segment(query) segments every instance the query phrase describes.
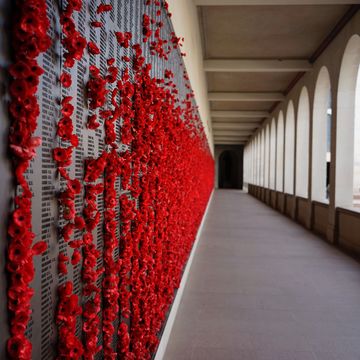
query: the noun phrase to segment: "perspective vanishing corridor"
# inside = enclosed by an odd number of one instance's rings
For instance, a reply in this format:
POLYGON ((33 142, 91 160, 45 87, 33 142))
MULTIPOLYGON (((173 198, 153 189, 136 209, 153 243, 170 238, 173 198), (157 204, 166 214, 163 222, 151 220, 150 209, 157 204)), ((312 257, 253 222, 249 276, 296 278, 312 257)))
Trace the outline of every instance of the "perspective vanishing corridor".
POLYGON ((360 360, 360 0, 0 0, 0 360, 360 360))
POLYGON ((165 360, 354 360, 360 359, 360 309, 360 268, 359 264, 305 229, 247 194, 237 190, 216 190, 209 210, 165 355, 165 360))

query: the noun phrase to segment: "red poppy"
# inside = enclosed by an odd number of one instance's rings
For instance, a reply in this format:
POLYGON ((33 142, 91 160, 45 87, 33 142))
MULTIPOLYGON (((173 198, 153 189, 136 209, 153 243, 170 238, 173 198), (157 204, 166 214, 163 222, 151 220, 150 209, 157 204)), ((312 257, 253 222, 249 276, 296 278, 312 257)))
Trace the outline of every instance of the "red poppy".
POLYGON ((62 105, 61 112, 63 116, 68 117, 69 117, 73 114, 74 108, 74 107, 71 103, 67 102, 63 104, 62 105))
POLYGON ((97 45, 93 42, 89 42, 88 45, 88 49, 91 54, 95 55, 100 54, 100 50, 97 45))
POLYGON ((76 148, 77 146, 78 148, 79 143, 79 139, 77 135, 76 134, 72 134, 70 137, 70 142, 72 146, 76 148))
POLYGON ((126 48, 128 48, 130 44, 130 42, 132 38, 132 33, 128 32, 115 32, 115 35, 120 46, 126 48))
POLYGON ((70 223, 67 223, 62 229, 62 234, 64 238, 64 241, 69 241, 73 233, 74 229, 74 224, 70 223))
POLYGON ((81 254, 79 250, 77 249, 75 249, 73 253, 71 261, 72 265, 76 265, 80 262, 81 258, 81 254))
POLYGON ((32 346, 31 343, 22 333, 18 335, 13 336, 8 340, 7 345, 7 349, 9 356, 13 359, 17 359, 21 360, 30 359, 31 357, 32 346))
POLYGON ((60 77, 60 81, 63 87, 68 88, 71 86, 72 82, 71 75, 69 73, 63 72, 60 77))
POLYGON ((57 129, 57 135, 61 137, 64 141, 65 140, 69 141, 73 132, 73 125, 72 120, 69 116, 65 116, 58 122, 57 129))
POLYGON ((77 179, 69 179, 67 183, 68 189, 73 192, 75 193, 73 194, 79 194, 81 191, 82 186, 81 185, 80 181, 77 179))
POLYGON ((72 10, 79 11, 80 11, 82 7, 82 0, 69 0, 68 3, 68 8, 69 6, 72 10))
POLYGON ((12 242, 9 247, 8 250, 8 260, 16 264, 21 265, 27 260, 28 260, 29 256, 28 248, 20 243, 18 243, 12 242))
POLYGON ((10 86, 10 95, 14 98, 23 98, 29 96, 31 93, 31 89, 25 79, 17 79, 12 82, 10 86))
POLYGON ((72 153, 73 147, 71 146, 67 148, 63 148, 59 147, 54 149, 53 152, 53 156, 54 160, 58 163, 58 165, 62 167, 71 165, 72 159, 72 153))
POLYGON ((96 115, 92 115, 88 117, 87 128, 90 129, 94 130, 98 128, 100 125, 99 121, 98 123, 97 121, 97 117, 96 115))
POLYGON ((90 74, 94 77, 98 77, 100 74, 100 69, 98 68, 94 65, 90 65, 89 70, 90 70, 90 74))
POLYGON ((66 263, 59 260, 58 261, 58 271, 60 275, 64 275, 68 274, 68 272, 66 263))
POLYGON ((100 4, 99 6, 98 4, 97 10, 97 14, 103 13, 104 12, 108 12, 112 10, 112 5, 108 4, 100 4))
POLYGON ((81 230, 83 230, 85 226, 85 222, 83 218, 80 216, 76 216, 74 219, 74 224, 76 229, 81 230))
POLYGON ((9 68, 9 74, 14 78, 25 78, 31 74, 32 73, 31 69, 25 61, 21 60, 15 63, 10 65, 9 68))
POLYGON ((46 242, 42 241, 38 241, 32 248, 32 253, 35 255, 39 255, 45 252, 47 248, 47 246, 46 242))
POLYGON ((103 23, 99 21, 93 21, 92 23, 91 21, 91 26, 95 28, 99 28, 103 26, 103 23))

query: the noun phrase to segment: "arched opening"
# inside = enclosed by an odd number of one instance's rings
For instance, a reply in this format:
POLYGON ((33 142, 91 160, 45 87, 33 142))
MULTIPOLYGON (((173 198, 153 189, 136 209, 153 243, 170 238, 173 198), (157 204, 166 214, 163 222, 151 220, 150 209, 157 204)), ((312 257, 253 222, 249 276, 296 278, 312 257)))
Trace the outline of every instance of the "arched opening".
POLYGON ((265 185, 265 130, 263 129, 261 133, 260 148, 259 160, 260 162, 260 186, 264 187, 265 185))
POLYGON ((303 87, 300 96, 298 108, 297 119, 296 153, 296 195, 307 198, 308 196, 308 181, 309 151, 309 134, 310 112, 309 96, 306 87, 303 87))
POLYGON ((237 155, 234 151, 228 150, 224 150, 221 154, 219 158, 219 188, 226 189, 233 189, 242 188, 239 185, 239 163, 237 155))
POLYGON ((270 159, 269 180, 269 188, 273 190, 275 189, 276 166, 276 129, 275 118, 273 118, 271 123, 270 132, 270 159))
POLYGON ((330 173, 331 149, 331 127, 332 115, 331 92, 331 86, 329 73, 326 67, 322 67, 318 76, 315 90, 314 101, 313 119, 312 152, 312 199, 317 201, 324 202, 328 201, 329 197, 330 173))
POLYGON ((251 144, 251 184, 255 184, 255 165, 256 147, 256 140, 257 139, 253 138, 251 144))
POLYGON ((283 190, 283 180, 284 150, 284 118, 283 113, 284 112, 280 111, 278 119, 276 131, 277 131, 276 140, 277 140, 276 147, 276 190, 282 192, 283 190))
POLYGON ((360 129, 360 81, 359 77, 360 51, 360 35, 353 35, 350 39, 346 47, 342 61, 339 79, 337 112, 336 165, 336 179, 335 200, 336 206, 347 207, 360 206, 360 147, 359 143, 360 129))
POLYGON ((294 106, 292 101, 290 101, 287 108, 285 128, 285 174, 284 172, 285 180, 285 192, 289 194, 294 194, 294 168, 295 136, 295 115, 294 106))
POLYGON ((269 176, 270 156, 270 130, 269 123, 266 127, 265 132, 265 142, 264 157, 265 161, 264 172, 265 170, 264 177, 264 186, 265 188, 269 188, 269 176))
POLYGON ((360 209, 360 64, 358 68, 356 91, 355 96, 355 112, 354 135, 354 173, 353 177, 354 181, 353 190, 353 204, 356 208, 360 209))
POLYGON ((258 134, 256 137, 256 145, 255 164, 255 183, 256 185, 260 185, 260 137, 258 134))

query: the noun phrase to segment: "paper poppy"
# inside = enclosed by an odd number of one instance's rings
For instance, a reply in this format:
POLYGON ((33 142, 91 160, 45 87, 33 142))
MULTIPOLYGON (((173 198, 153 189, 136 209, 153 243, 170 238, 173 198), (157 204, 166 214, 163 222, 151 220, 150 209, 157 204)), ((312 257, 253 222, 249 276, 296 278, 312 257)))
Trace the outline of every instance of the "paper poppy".
POLYGON ((63 72, 60 77, 60 81, 63 87, 68 88, 71 86, 72 82, 71 75, 69 73, 63 72))

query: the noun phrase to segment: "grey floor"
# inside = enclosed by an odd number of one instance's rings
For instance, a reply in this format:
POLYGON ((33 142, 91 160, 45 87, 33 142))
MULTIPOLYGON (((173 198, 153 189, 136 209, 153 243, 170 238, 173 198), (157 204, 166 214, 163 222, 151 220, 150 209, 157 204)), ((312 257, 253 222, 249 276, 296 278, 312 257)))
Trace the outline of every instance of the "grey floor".
POLYGON ((245 193, 233 190, 220 190, 215 193, 195 257, 165 355, 165 360, 328 360, 360 360, 360 265, 353 260, 327 244, 300 226, 245 193))

